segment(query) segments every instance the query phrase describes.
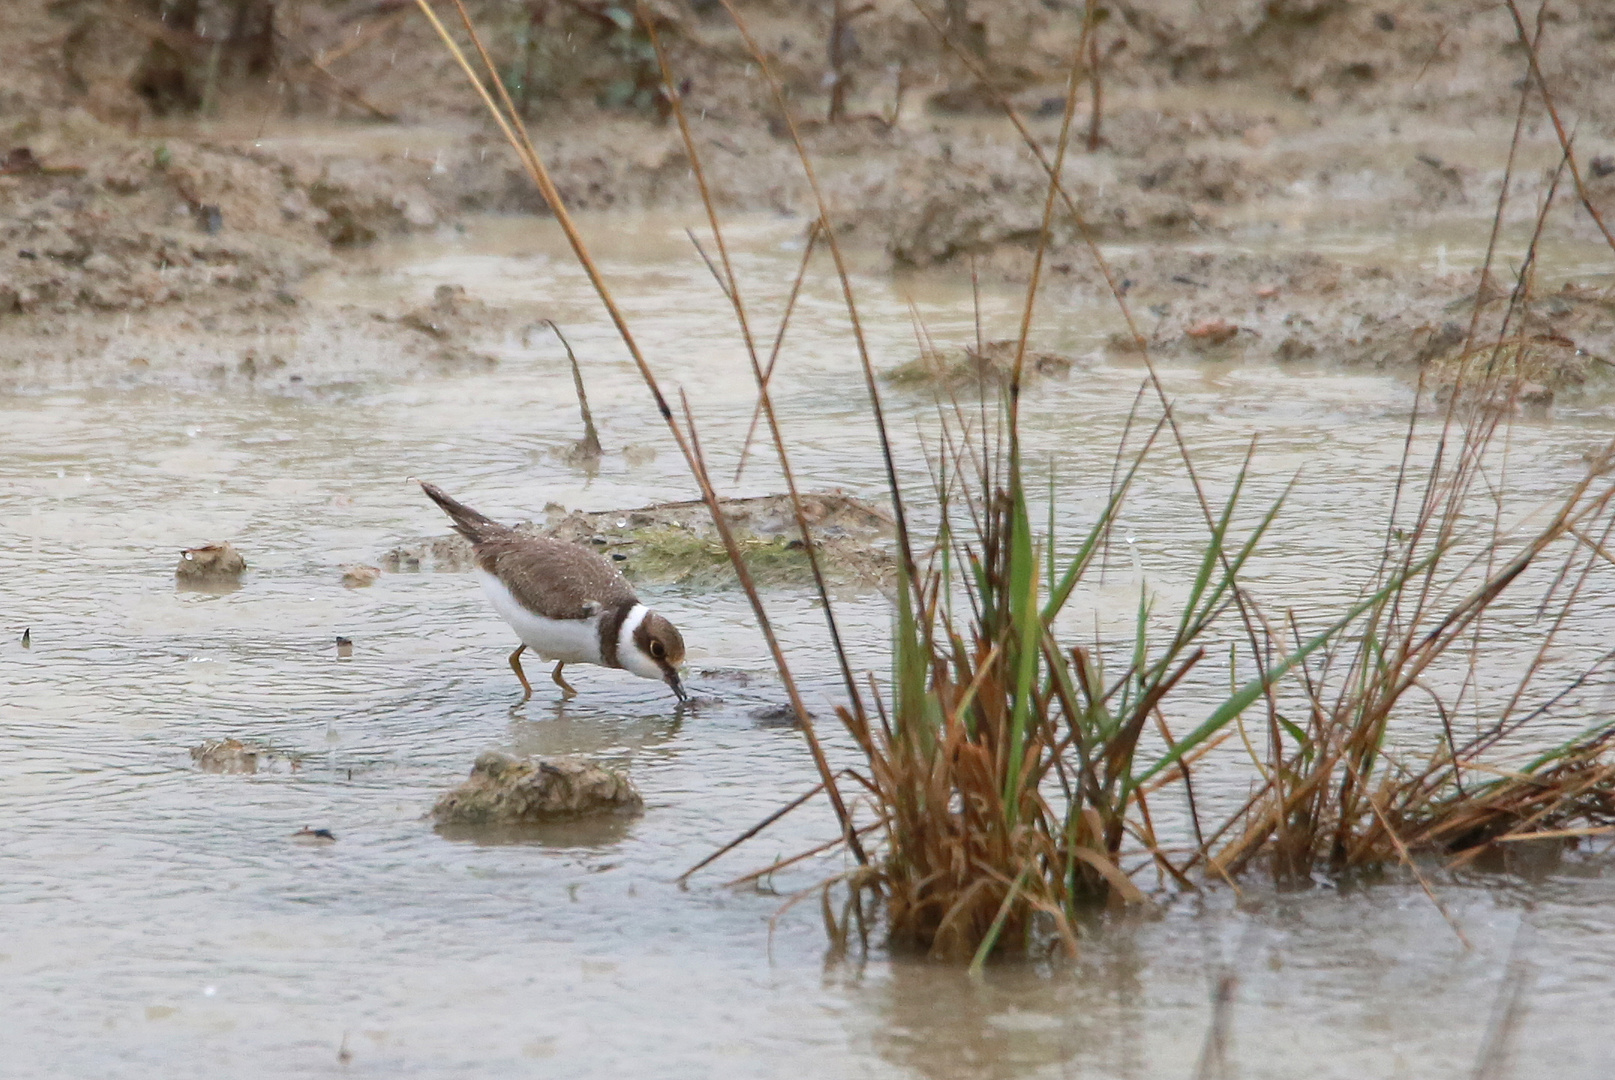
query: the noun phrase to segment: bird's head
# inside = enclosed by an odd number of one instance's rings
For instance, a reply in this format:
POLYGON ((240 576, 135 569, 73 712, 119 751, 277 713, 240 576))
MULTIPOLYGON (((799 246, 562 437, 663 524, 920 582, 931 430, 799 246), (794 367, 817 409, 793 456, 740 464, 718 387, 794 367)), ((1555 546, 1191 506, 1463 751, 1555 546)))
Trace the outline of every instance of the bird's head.
POLYGON ((665 618, 654 612, 647 612, 633 629, 629 646, 623 653, 624 666, 641 677, 658 679, 666 683, 682 701, 687 699, 678 670, 685 657, 685 644, 677 628, 665 618))

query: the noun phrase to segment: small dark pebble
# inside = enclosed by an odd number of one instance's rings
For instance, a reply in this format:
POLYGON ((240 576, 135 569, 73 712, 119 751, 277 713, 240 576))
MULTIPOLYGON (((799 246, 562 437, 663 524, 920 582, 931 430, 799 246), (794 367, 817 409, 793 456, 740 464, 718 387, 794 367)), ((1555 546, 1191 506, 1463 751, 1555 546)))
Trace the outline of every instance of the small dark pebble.
POLYGON ((1607 156, 1596 156, 1589 162, 1589 170, 1592 176, 1600 179, 1615 173, 1615 157, 1607 156))
POLYGON ((611 558, 615 561, 625 561, 629 558, 627 554, 620 552, 611 552, 611 558))
POLYGON ((1386 12, 1378 12, 1374 17, 1374 24, 1377 29, 1387 32, 1394 31, 1397 25, 1394 16, 1386 12))
POLYGON ((18 257, 28 260, 37 260, 38 256, 33 250, 27 249, 22 249, 18 251, 18 257))

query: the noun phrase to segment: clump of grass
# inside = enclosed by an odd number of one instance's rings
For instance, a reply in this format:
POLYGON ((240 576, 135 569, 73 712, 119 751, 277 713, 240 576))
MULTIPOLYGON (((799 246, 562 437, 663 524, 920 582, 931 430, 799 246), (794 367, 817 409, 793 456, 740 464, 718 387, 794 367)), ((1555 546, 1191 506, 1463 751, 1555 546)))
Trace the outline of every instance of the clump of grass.
POLYGON ((1452 445, 1419 475, 1413 471, 1414 434, 1396 491, 1424 487, 1408 521, 1393 513, 1380 566, 1356 601, 1301 634, 1295 616, 1272 618, 1240 579, 1283 505, 1282 495, 1236 536, 1250 459, 1209 515, 1190 589, 1169 613, 1141 594, 1132 639, 1079 645, 1060 640, 1057 620, 1119 521, 1132 479, 1168 421, 1166 416, 1131 459, 1118 452, 1119 479, 1100 517, 1063 561, 1057 537, 1035 529, 1020 459, 1013 382, 1000 407, 1002 445, 984 447, 961 420, 945 430, 935 475, 942 522, 930 560, 899 592, 890 707, 871 720, 851 706, 839 713, 867 756, 867 785, 885 837, 871 865, 845 878, 884 910, 892 942, 936 955, 985 957, 997 947, 1026 945, 1038 918, 1069 946, 1084 908, 1145 899, 1135 872, 1152 866, 1168 887, 1198 888, 1262 864, 1281 880, 1412 861, 1414 852, 1458 853, 1525 835, 1567 836, 1603 831, 1615 808, 1615 765, 1605 761, 1615 730, 1610 723, 1499 776, 1485 757, 1585 682, 1614 651, 1535 709, 1520 710, 1556 637, 1574 619, 1582 589, 1614 530, 1615 468, 1607 452, 1522 536, 1508 536, 1478 506, 1498 497, 1482 485, 1490 446, 1507 412, 1489 404, 1507 388, 1513 365, 1501 364, 1476 382, 1474 398, 1427 419, 1431 437, 1452 445), (1561 559, 1536 607, 1553 615, 1538 652, 1493 723, 1463 741, 1449 722, 1472 685, 1446 701, 1425 681, 1451 653, 1480 665, 1515 648, 1489 639, 1484 623, 1535 564, 1561 559), (1259 661, 1255 677, 1234 682, 1198 723, 1174 736, 1177 692, 1212 655, 1243 636, 1259 661), (1244 744, 1254 792, 1242 806, 1210 813, 1195 796, 1193 765, 1236 733, 1244 744), (1160 836, 1149 805, 1162 788, 1188 807, 1188 835, 1160 836), (1246 729, 1249 715, 1266 712, 1254 742, 1246 729))

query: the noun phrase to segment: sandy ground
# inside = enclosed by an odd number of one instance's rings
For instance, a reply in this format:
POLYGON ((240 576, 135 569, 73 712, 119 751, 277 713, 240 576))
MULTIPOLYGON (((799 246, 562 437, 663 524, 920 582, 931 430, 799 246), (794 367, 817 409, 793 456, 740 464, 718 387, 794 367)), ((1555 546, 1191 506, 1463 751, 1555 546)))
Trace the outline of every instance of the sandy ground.
MULTIPOLYGON (((424 332, 410 311, 312 310, 298 291, 308 274, 386 237, 450 227, 459 214, 546 211, 413 4, 301 0, 201 0, 187 8, 154 0, 16 0, 0 16, 0 386, 76 383, 304 381, 479 364, 476 311, 450 332, 424 332)), ((1472 271, 1435 272, 1397 253, 1397 236, 1440 228, 1483 239, 1495 211, 1529 60, 1507 9, 1495 5, 1341 0, 1145 0, 1112 4, 1094 34, 1102 97, 1098 130, 1087 62, 1062 179, 1092 236, 1123 247, 1110 269, 1153 348, 1163 353, 1396 365, 1449 364, 1467 329, 1478 279, 1472 271), (1384 239, 1384 252, 1348 259, 1262 245, 1264 235, 1294 229, 1353 230, 1384 239)), ((818 169, 837 233, 905 268, 976 269, 999 280, 1026 281, 1047 195, 1047 176, 997 103, 1012 102, 1048 158, 1054 155, 1082 5, 973 0, 959 25, 993 79, 984 87, 908 0, 880 0, 841 30, 843 120, 830 124, 829 18, 822 5, 777 1, 740 9, 780 73, 818 169)), ((623 7, 582 1, 564 6, 471 5, 569 204, 578 210, 688 205, 695 198, 685 148, 665 114, 643 38, 627 30, 623 7)), ((727 210, 818 214, 768 89, 723 8, 707 1, 656 9, 717 201, 727 210)), ((1541 23, 1540 67, 1576 146, 1580 185, 1561 174, 1544 238, 1585 247, 1603 237, 1581 200, 1615 220, 1615 7, 1556 2, 1541 23)), ((1540 343, 1548 392, 1581 382, 1615 356, 1615 325, 1602 280, 1555 273, 1545 257, 1524 329, 1540 343)), ((1494 326, 1561 151, 1540 93, 1528 97, 1504 216, 1509 256, 1480 323, 1494 326)), ((1055 216, 1044 274, 1052 298, 1107 290, 1075 220, 1063 208, 1055 216)))

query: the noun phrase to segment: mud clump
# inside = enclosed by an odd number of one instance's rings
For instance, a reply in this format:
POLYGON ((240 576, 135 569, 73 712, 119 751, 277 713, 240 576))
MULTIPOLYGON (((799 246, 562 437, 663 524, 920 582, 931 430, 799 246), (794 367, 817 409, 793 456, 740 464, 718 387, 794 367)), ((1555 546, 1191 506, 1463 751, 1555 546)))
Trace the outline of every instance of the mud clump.
MULTIPOLYGON (((884 372, 883 377, 892 384, 909 386, 928 385, 949 389, 959 389, 971 386, 996 387, 1009 385, 1014 370, 1017 345, 1016 340, 994 340, 979 347, 967 346, 950 355, 929 349, 914 360, 884 372)), ((1027 381, 1038 378, 1067 376, 1075 363, 1072 357, 1062 354, 1028 349, 1023 357, 1022 380, 1027 381)))
MULTIPOLYGON (((514 527, 530 535, 559 539, 595 549, 615 561, 636 582, 708 586, 734 585, 736 578, 703 501, 690 500, 617 511, 569 511, 555 504, 546 507, 545 523, 525 522, 514 527)), ((880 587, 891 577, 892 560, 884 545, 892 530, 890 519, 871 504, 839 491, 803 494, 803 506, 826 575, 836 582, 880 587)), ((788 495, 776 495, 722 501, 728 523, 755 580, 763 586, 810 583, 812 574, 788 495)), ((380 559, 383 569, 394 572, 430 569, 453 572, 472 569, 471 545, 455 534, 394 548, 380 559)))
MULTIPOLYGON (((790 703, 775 703, 753 707, 747 714, 758 728, 792 728, 800 726, 800 720, 790 703)), ((809 719, 813 721, 817 717, 810 712, 809 719)))
POLYGON ((366 565, 355 564, 344 567, 341 577, 341 583, 348 588, 360 588, 372 586, 380 577, 382 572, 378 567, 366 565))
POLYGON ((244 559, 229 541, 183 550, 174 573, 180 588, 207 590, 239 588, 241 575, 248 569, 244 559))
POLYGON ((636 814, 643 809, 643 800, 626 775, 582 758, 519 758, 491 750, 478 757, 467 781, 438 799, 431 812, 432 820, 444 826, 539 824, 591 816, 636 814))
POLYGON ((499 324, 507 314, 469 296, 463 285, 441 284, 435 288, 432 301, 428 304, 409 308, 396 316, 379 313, 375 316, 378 321, 391 322, 440 342, 450 343, 472 337, 489 326, 499 324))
POLYGON ((260 744, 232 738, 209 740, 190 750, 190 757, 202 771, 219 774, 251 775, 264 771, 295 771, 298 766, 297 758, 260 744))

